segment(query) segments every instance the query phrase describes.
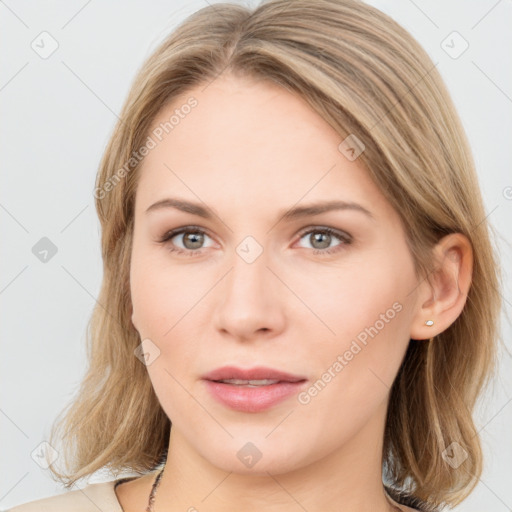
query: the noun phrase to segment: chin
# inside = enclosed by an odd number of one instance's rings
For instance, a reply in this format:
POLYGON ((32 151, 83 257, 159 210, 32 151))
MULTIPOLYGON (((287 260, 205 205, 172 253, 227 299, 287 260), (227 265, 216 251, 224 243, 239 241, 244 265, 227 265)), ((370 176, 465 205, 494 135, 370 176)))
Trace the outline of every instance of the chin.
MULTIPOLYGON (((259 436, 245 435, 231 439, 226 443, 218 443, 212 452, 211 445, 206 451, 197 446, 198 451, 213 465, 225 471, 243 475, 263 476, 268 477, 268 473, 276 475, 293 471, 314 461, 314 447, 310 447, 312 453, 308 454, 297 450, 297 446, 305 445, 299 440, 295 443, 289 437, 287 445, 278 439, 274 440, 264 439, 266 434, 259 436)), ((206 442, 211 443, 211 439, 206 442)))

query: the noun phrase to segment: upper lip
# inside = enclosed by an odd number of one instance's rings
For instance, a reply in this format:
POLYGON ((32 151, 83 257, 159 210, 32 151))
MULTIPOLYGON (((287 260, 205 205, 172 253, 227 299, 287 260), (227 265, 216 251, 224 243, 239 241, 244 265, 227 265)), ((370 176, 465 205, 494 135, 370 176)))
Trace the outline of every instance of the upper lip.
POLYGON ((290 382, 298 382, 306 379, 305 377, 288 373, 278 370, 261 366, 247 369, 230 366, 226 366, 215 369, 201 377, 206 380, 216 381, 232 379, 247 380, 262 380, 266 379, 290 382))

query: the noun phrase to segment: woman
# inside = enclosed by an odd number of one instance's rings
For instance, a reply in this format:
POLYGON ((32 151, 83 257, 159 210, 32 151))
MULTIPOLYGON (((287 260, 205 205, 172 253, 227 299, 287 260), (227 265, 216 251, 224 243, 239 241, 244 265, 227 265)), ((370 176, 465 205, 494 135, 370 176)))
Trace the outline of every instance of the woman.
POLYGON ((190 17, 152 54, 137 76, 102 161, 94 194, 102 226, 103 284, 90 329, 90 366, 77 397, 51 435, 52 446, 62 437, 65 467, 50 470, 68 487, 106 466, 116 474, 129 469, 138 475, 98 484, 15 507, 12 512, 39 510, 166 511, 270 510, 431 511, 461 503, 473 489, 482 470, 482 452, 471 412, 494 368, 499 312, 499 275, 468 143, 445 86, 427 54, 406 31, 381 12, 356 0, 273 0, 252 10, 231 4, 213 4, 190 17))

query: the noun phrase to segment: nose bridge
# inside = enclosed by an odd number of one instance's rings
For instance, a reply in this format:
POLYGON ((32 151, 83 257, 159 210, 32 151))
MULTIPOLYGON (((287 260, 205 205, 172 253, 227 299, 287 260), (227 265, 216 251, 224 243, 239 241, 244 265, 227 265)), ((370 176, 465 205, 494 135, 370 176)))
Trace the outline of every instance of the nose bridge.
POLYGON ((261 304, 266 302, 266 296, 270 290, 271 286, 269 282, 269 278, 271 274, 267 267, 269 260, 269 253, 265 250, 263 246, 252 237, 246 237, 236 248, 230 260, 232 268, 227 280, 226 289, 226 299, 232 298, 237 299, 241 308, 245 307, 251 304, 256 305, 257 300, 261 304))
POLYGON ((279 303, 279 295, 275 288, 275 276, 267 267, 270 262, 270 254, 254 237, 247 237, 235 247, 229 261, 231 270, 226 277, 220 291, 221 295, 216 313, 217 328, 230 332, 233 336, 248 338, 261 329, 270 330, 280 330, 283 325, 283 305, 279 303))

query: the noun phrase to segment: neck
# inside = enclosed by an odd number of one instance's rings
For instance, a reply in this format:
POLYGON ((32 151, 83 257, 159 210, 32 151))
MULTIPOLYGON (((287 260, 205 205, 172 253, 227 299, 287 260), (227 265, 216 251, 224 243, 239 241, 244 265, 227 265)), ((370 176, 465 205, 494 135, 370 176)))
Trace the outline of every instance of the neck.
POLYGON ((245 473, 240 473, 240 467, 235 459, 233 467, 219 468, 196 451, 180 431, 172 426, 167 461, 155 497, 154 510, 170 512, 187 511, 229 512, 248 511, 289 512, 290 508, 308 510, 367 512, 388 512, 397 510, 386 498, 382 482, 382 436, 376 436, 376 428, 384 428, 384 417, 381 415, 365 425, 354 437, 327 454, 291 471, 280 471, 277 465, 267 460, 267 466, 262 464, 256 472, 259 463, 245 473))

